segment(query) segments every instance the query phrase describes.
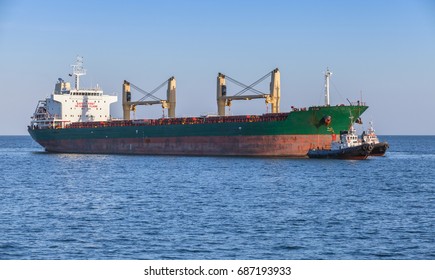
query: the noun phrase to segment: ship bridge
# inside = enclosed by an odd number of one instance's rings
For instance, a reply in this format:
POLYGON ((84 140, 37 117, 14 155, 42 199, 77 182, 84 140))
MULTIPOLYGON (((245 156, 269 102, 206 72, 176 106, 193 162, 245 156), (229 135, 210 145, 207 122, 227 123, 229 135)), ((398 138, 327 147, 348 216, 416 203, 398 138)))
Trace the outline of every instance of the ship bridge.
POLYGON ((75 81, 74 89, 71 89, 71 84, 59 78, 56 84, 53 92, 50 97, 40 101, 37 106, 31 122, 32 127, 45 128, 62 128, 69 124, 76 122, 105 121, 111 119, 110 110, 110 104, 117 101, 117 96, 104 94, 102 89, 98 87, 93 89, 80 89, 80 76, 86 75, 86 71, 83 67, 83 57, 77 57, 76 64, 72 65, 73 72, 70 76, 74 75, 75 81))

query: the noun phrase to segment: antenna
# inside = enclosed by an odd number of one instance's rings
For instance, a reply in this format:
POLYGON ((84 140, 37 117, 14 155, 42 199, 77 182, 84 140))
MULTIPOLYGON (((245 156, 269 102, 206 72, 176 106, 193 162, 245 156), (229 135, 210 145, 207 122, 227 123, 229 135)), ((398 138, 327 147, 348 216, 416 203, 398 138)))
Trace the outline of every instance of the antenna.
POLYGON ((80 76, 85 75, 86 75, 86 69, 83 68, 83 57, 79 56, 77 56, 76 60, 76 64, 71 66, 73 69, 73 74, 75 77, 75 89, 78 90, 79 90, 80 80, 80 76))
POLYGON ((329 89, 329 81, 330 77, 332 74, 333 73, 329 71, 329 69, 328 67, 325 73, 325 106, 330 106, 329 89))

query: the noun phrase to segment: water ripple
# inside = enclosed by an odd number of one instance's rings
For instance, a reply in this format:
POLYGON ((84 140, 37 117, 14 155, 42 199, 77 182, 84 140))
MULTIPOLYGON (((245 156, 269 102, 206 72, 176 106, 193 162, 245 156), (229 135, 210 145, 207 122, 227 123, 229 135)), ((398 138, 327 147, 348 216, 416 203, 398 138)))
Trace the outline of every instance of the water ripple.
POLYGON ((214 157, 176 157, 54 154, 46 153, 28 137, 0 137, 1 174, 0 197, 0 259, 431 259, 435 258, 435 160, 435 137, 385 137, 392 147, 386 156, 362 161, 344 161, 214 157))

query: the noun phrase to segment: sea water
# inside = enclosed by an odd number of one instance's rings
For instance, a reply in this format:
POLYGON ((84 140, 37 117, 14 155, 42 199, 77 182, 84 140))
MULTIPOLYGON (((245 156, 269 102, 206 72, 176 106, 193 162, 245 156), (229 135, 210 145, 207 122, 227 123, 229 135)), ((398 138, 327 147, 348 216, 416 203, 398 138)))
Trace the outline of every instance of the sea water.
POLYGON ((390 148, 385 157, 372 157, 363 161, 272 158, 97 155, 48 153, 28 136, 1 136, 0 142, 0 259, 335 259, 435 259, 435 136, 385 136, 379 138, 389 142, 390 148))

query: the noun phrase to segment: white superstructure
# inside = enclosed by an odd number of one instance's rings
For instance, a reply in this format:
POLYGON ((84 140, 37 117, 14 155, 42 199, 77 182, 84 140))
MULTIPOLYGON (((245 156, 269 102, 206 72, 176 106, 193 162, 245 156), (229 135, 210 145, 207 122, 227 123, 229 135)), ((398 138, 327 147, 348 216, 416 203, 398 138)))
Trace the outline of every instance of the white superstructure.
POLYGON ((86 71, 83 67, 83 62, 81 57, 77 57, 76 65, 72 65, 73 69, 73 74, 75 78, 75 88, 71 90, 71 84, 60 78, 56 84, 54 91, 49 98, 39 101, 31 122, 31 126, 35 128, 63 128, 67 125, 74 122, 105 121, 111 119, 110 110, 110 104, 117 101, 117 96, 113 95, 104 95, 103 90, 98 87, 91 89, 80 89, 80 76, 85 75, 86 71))
POLYGON ((369 123, 370 127, 369 127, 367 132, 363 131, 362 137, 362 141, 365 143, 371 143, 376 144, 380 143, 380 142, 377 136, 373 127, 373 123, 371 120, 369 123))
POLYGON ((344 149, 361 145, 361 143, 358 138, 358 136, 354 127, 352 125, 349 130, 349 131, 341 133, 340 134, 340 140, 338 141, 333 141, 331 145, 331 150, 337 150, 344 149))

